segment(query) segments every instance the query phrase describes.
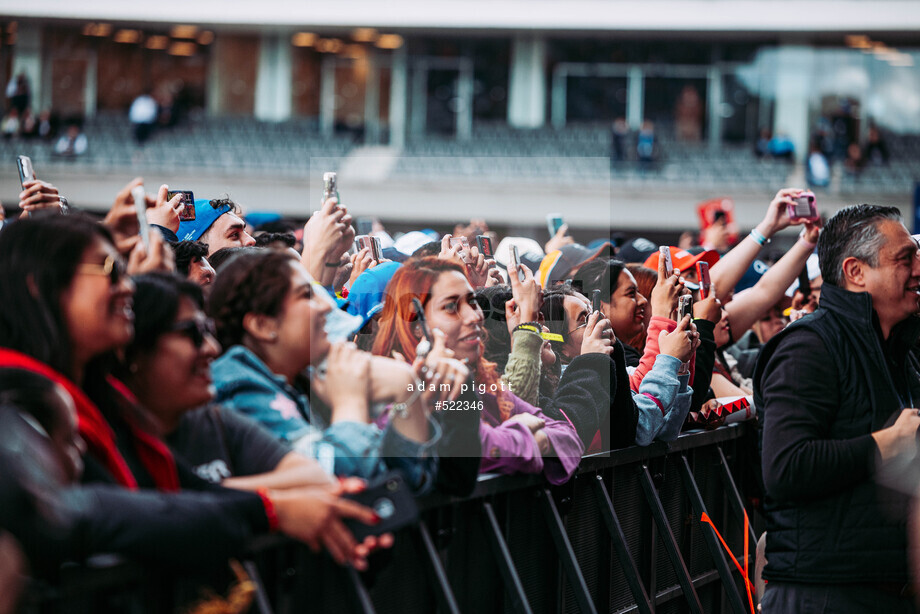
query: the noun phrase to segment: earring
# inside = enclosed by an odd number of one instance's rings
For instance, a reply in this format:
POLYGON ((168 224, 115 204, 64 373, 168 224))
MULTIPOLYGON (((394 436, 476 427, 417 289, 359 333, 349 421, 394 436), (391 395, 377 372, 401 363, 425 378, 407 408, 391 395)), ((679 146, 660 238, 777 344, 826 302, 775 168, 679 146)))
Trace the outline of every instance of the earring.
POLYGON ((138 365, 135 363, 131 363, 128 368, 129 372, 133 374, 137 373, 139 369, 138 365))
POLYGON ((273 331, 270 336, 270 337, 272 340, 276 340, 278 337, 278 333, 274 331, 273 331))

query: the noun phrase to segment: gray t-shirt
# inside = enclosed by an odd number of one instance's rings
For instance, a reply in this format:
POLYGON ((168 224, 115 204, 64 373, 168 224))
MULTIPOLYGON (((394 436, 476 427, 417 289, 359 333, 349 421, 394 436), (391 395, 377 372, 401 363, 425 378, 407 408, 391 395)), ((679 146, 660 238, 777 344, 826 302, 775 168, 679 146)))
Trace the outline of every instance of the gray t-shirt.
POLYGON ((166 437, 166 441, 174 452, 188 463, 199 477, 211 483, 218 483, 229 477, 253 475, 272 471, 291 449, 286 443, 280 441, 258 423, 237 412, 216 406, 209 406, 191 411, 183 416, 177 429, 166 437))

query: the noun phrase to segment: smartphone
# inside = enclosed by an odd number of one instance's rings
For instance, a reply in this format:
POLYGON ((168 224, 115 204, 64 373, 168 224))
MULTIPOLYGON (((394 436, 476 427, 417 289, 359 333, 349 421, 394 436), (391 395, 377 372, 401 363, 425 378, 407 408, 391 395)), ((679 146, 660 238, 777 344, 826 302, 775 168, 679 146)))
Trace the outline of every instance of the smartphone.
POLYGON ((177 193, 182 195, 181 203, 183 205, 179 211, 179 221, 194 221, 196 218, 195 206, 194 202, 195 200, 193 192, 188 190, 171 190, 167 192, 167 200, 171 200, 177 193))
POLYGON ((320 205, 321 206, 330 198, 336 198, 338 202, 339 196, 337 186, 337 172, 325 172, 323 176, 323 182, 324 186, 323 191, 323 196, 320 205))
POLYGON ((382 250, 382 246, 379 237, 374 236, 370 236, 372 253, 374 260, 379 263, 383 258, 382 250))
POLYGON ((31 158, 21 154, 17 159, 17 165, 21 183, 21 186, 24 190, 24 184, 29 181, 35 180, 36 177, 32 163, 31 158))
POLYGON ((793 199, 795 203, 794 205, 787 205, 788 214, 791 220, 795 221, 802 220, 813 221, 819 219, 819 215, 817 211, 815 195, 809 191, 805 191, 800 193, 797 197, 793 199))
POLYGON ((461 248, 458 253, 463 262, 469 265, 471 263, 468 240, 464 236, 460 237, 452 237, 449 241, 450 248, 452 248, 458 244, 461 248))
POLYGON ((659 252, 660 258, 664 258, 665 264, 666 272, 669 277, 673 274, 673 267, 670 249, 667 245, 659 247, 659 252))
POLYGON ((678 316, 677 321, 680 322, 686 315, 690 315, 692 320, 692 302, 693 300, 691 295, 680 295, 678 303, 678 316))
POLYGON ((434 340, 432 336, 424 314, 424 310, 420 301, 418 298, 413 297, 411 303, 417 320, 421 327, 424 338, 430 343, 433 344, 434 340))
POLYGON ((356 250, 359 251, 363 249, 367 249, 372 258, 376 259, 373 238, 369 235, 360 235, 355 238, 355 242, 356 250))
POLYGON ((546 215, 547 228, 551 237, 557 233, 559 229, 564 223, 563 216, 559 213, 551 213, 546 215))
POLYGON ((345 523, 351 531, 358 542, 371 535, 377 535, 394 531, 417 522, 418 518, 418 509, 414 498, 400 473, 394 471, 368 483, 367 488, 361 492, 342 496, 372 509, 381 520, 377 525, 366 525, 357 521, 346 519, 345 523))
POLYGON ((483 235, 477 235, 477 242, 479 251, 486 259, 493 258, 494 254, 492 249, 492 245, 490 237, 483 235))
POLYGON ((596 313, 600 311, 601 306, 600 289, 595 289, 592 293, 591 303, 592 305, 592 313, 596 313))
POLYGON ((370 217, 358 217, 355 222, 356 226, 356 233, 359 235, 370 235, 373 230, 373 225, 374 219, 370 217))
POLYGON ((146 193, 143 185, 135 186, 131 191, 132 197, 134 201, 136 213, 139 225, 139 233, 144 247, 147 253, 150 254, 150 231, 148 221, 146 217, 146 211, 147 207, 146 200, 146 193))
POLYGON ((704 261, 697 261, 696 266, 700 288, 700 299, 706 299, 709 295, 711 287, 711 281, 709 269, 709 263, 704 261))
POLYGON ((799 285, 799 290, 805 298, 806 302, 808 301, 811 293, 810 282, 807 266, 804 266, 798 277, 799 285))
POLYGON ((518 248, 517 246, 512 244, 511 247, 511 264, 514 269, 518 271, 518 278, 520 282, 524 282, 526 279, 526 275, 520 267, 521 264, 520 259, 518 248))

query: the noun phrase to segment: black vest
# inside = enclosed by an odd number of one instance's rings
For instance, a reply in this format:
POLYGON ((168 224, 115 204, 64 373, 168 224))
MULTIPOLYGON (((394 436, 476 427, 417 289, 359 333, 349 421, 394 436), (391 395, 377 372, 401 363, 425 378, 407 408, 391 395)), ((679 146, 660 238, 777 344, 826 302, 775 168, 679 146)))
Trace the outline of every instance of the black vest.
MULTIPOLYGON (((906 524, 910 500, 908 496, 879 486, 870 477, 854 487, 814 501, 793 503, 765 497, 769 556, 764 575, 769 580, 823 583, 860 582, 906 582, 908 578, 906 524)), ((830 439, 848 439, 869 434, 893 423, 903 406, 920 402, 920 383, 915 362, 909 351, 920 331, 920 320, 913 318, 900 323, 892 331, 888 343, 883 346, 870 294, 850 292, 826 283, 822 290, 820 308, 813 314, 793 323, 766 344, 755 368, 755 405, 762 411, 761 383, 765 367, 783 339, 803 329, 816 333, 823 340, 828 360, 834 361, 839 379, 826 385, 842 401, 830 432, 830 439), (911 391, 898 396, 887 358, 892 358, 911 391)))

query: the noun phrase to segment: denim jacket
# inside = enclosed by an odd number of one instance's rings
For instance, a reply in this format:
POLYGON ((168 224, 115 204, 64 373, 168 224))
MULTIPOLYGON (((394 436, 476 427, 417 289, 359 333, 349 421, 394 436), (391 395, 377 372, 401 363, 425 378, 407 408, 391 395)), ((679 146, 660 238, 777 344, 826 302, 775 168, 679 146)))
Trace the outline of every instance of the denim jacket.
POLYGON ((354 476, 370 479, 385 472, 388 468, 402 471, 410 485, 420 494, 427 492, 434 483, 439 463, 433 448, 439 436, 437 430, 428 442, 420 443, 408 440, 388 425, 382 430, 375 425, 349 421, 341 421, 327 426, 319 415, 311 411, 309 396, 287 383, 286 379, 272 372, 260 358, 243 346, 234 346, 212 363, 211 372, 217 392, 215 401, 230 409, 238 411, 259 422, 280 439, 290 443, 299 452, 317 459, 327 472, 340 476, 354 476))
POLYGON ((678 358, 660 353, 656 358, 654 366, 642 380, 638 393, 633 393, 633 398, 639 409, 636 444, 640 446, 646 446, 656 439, 663 441, 672 441, 677 438, 689 411, 693 390, 688 386, 689 374, 676 375, 681 363, 678 358))

